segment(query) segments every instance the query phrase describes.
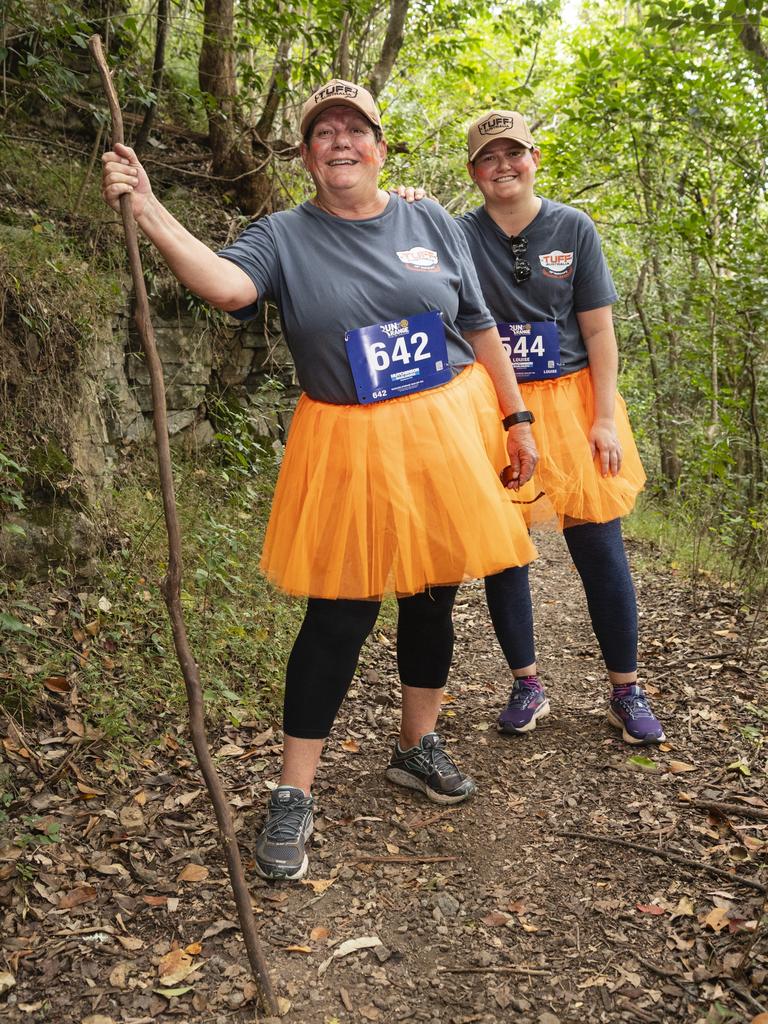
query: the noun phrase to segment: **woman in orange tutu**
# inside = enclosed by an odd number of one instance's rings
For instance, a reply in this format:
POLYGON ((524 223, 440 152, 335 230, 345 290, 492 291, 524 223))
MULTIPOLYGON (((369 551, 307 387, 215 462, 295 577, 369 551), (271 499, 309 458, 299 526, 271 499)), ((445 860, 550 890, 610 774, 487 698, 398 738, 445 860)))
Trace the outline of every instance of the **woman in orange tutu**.
MULTIPOLYGON (((533 189, 541 155, 522 116, 515 111, 494 110, 480 116, 468 130, 468 172, 484 197, 484 205, 457 219, 471 251, 483 292, 516 369, 524 401, 535 417, 534 435, 541 456, 533 486, 545 494, 529 507, 531 520, 556 516, 584 586, 591 618, 612 685, 607 717, 630 745, 660 743, 665 736, 637 679, 637 617, 635 595, 621 535, 620 518, 631 511, 645 478, 622 398, 616 391, 618 356, 610 308, 617 298, 593 222, 581 211, 538 196, 533 189)), ((527 566, 489 576, 486 581, 489 610, 515 680, 509 700, 497 723, 501 732, 523 733, 534 729, 538 718, 549 713, 549 702, 537 674, 527 566)))
POLYGON ((255 844, 256 869, 266 878, 299 879, 307 870, 306 841, 312 830, 312 784, 322 748, 354 673, 361 646, 375 622, 383 594, 396 593, 399 604, 397 651, 403 698, 401 731, 385 775, 443 805, 461 802, 474 792, 474 782, 460 771, 434 730, 452 655, 452 605, 461 580, 527 564, 535 555, 520 508, 498 477, 504 468, 513 490, 529 481, 537 459, 530 421, 493 319, 484 303, 460 229, 436 203, 407 206, 377 187, 386 152, 379 114, 371 95, 353 83, 334 80, 316 91, 303 107, 301 156, 317 190, 311 201, 252 223, 234 243, 217 255, 187 232, 157 200, 133 151, 124 146, 104 155, 104 198, 116 209, 121 194, 130 193, 135 219, 181 282, 209 302, 246 320, 264 297, 276 300, 303 393, 293 418, 264 545, 262 568, 277 587, 308 598, 306 615, 287 665, 284 719, 284 761, 280 784, 270 798, 267 821, 255 844))

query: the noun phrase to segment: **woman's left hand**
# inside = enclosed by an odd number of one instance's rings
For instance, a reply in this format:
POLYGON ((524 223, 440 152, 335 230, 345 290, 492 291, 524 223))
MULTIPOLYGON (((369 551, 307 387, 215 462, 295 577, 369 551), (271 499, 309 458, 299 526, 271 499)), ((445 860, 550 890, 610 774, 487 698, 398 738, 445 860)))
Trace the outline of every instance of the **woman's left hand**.
POLYGON ((531 479, 539 456, 529 423, 522 423, 511 426, 507 435, 507 448, 512 472, 510 482, 505 485, 516 491, 531 479))
POLYGON ((622 461, 622 451, 617 435, 614 421, 607 422, 601 421, 594 421, 588 436, 592 458, 599 456, 600 470, 603 477, 615 476, 620 472, 622 461))

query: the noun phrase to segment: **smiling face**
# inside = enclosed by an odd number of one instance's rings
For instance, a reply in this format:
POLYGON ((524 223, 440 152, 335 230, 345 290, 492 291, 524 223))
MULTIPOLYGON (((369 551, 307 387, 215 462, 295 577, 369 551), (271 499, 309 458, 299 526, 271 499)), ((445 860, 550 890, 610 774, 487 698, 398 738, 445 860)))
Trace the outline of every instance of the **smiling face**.
POLYGON ((311 125, 308 144, 301 144, 301 155, 305 166, 313 178, 319 194, 356 189, 362 193, 376 192, 379 173, 386 156, 387 149, 385 140, 377 141, 373 126, 361 113, 351 107, 336 105, 323 110, 311 125))
POLYGON ((531 150, 510 139, 499 139, 489 143, 467 167, 469 174, 482 193, 486 202, 513 202, 533 196, 534 181, 540 158, 540 151, 537 147, 531 150))

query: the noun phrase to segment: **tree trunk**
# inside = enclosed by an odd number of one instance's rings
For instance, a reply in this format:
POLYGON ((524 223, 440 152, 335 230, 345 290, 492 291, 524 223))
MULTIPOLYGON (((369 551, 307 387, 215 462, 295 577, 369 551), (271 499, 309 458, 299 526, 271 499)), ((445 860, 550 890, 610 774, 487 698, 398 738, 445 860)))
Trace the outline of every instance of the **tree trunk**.
POLYGON ((168 0, 158 0, 157 15, 156 40, 151 81, 151 89, 155 98, 147 109, 145 116, 135 140, 134 147, 137 154, 141 154, 147 143, 158 105, 159 94, 161 89, 165 60, 165 50, 168 26, 168 0))
POLYGON ((654 393, 654 411, 656 422, 661 474, 664 487, 668 490, 674 489, 679 479, 681 467, 674 445, 674 431, 665 416, 664 411, 667 407, 664 392, 663 383, 655 337, 643 303, 646 282, 651 263, 647 260, 642 266, 633 297, 634 304, 639 316, 648 351, 651 377, 654 393))
POLYGON ((213 174, 230 180, 238 205, 246 214, 255 215, 264 211, 271 199, 271 184, 263 171, 265 159, 258 161, 248 138, 241 130, 236 106, 237 90, 234 63, 234 0, 205 0, 203 37, 198 64, 199 87, 209 96, 208 121, 213 174))
POLYGON ((390 0, 390 14, 387 29, 379 58, 369 77, 368 88, 374 98, 378 97, 389 77, 403 43, 405 22, 410 0, 390 0))

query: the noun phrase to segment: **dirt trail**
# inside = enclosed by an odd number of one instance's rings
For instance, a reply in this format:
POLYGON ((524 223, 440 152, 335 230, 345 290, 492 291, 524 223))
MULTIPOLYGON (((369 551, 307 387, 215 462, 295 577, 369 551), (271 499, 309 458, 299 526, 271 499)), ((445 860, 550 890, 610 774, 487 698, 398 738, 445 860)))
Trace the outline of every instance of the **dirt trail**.
MULTIPOLYGON (((767 886, 768 792, 761 738, 768 722, 768 640, 755 634, 747 657, 748 620, 733 593, 701 578, 695 598, 688 583, 632 550, 641 617, 641 675, 669 737, 661 751, 626 747, 605 720, 606 690, 577 577, 559 536, 537 537, 542 555, 532 572, 540 660, 553 711, 527 738, 499 737, 493 723, 510 683, 477 584, 462 588, 456 612, 457 650, 440 728, 460 763, 478 782, 478 795, 467 805, 445 810, 382 778, 398 719, 394 646, 389 635, 375 630, 323 761, 316 792, 319 809, 307 885, 266 884, 249 873, 263 941, 291 1022, 416 1021, 434 1024, 504 1021, 539 1024, 599 1021, 740 1023, 768 1009, 768 938, 759 922, 765 893, 738 880, 767 886), (737 808, 721 813, 694 806, 692 799, 727 801, 737 808), (346 941, 365 937, 381 944, 342 955, 346 941), (696 863, 687 866, 668 858, 674 853, 696 863), (620 840, 626 847, 598 842, 599 836, 620 840)), ((84 797, 63 783, 53 790, 28 781, 32 808, 62 823, 61 842, 38 850, 25 881, 8 870, 14 851, 0 847, 0 890, 4 905, 0 970, 15 975, 16 986, 0 998, 0 1012, 10 1022, 77 1022, 140 1024, 167 1021, 225 1024, 255 1019, 253 992, 218 849, 215 826, 183 737, 168 737, 124 790, 84 797)), ((279 761, 275 738, 242 726, 217 743, 237 811, 243 848, 248 856, 279 761)), ((5 746, 14 769, 24 774, 24 761, 5 746)))

